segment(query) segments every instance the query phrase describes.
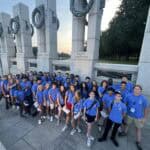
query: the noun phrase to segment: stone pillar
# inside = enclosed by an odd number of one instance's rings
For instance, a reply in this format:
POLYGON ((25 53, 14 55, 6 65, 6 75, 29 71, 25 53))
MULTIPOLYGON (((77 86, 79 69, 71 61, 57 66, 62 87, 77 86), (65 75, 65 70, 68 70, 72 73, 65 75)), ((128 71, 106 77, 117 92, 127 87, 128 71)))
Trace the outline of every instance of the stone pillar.
POLYGON ((10 34, 9 29, 10 15, 6 13, 0 13, 0 22, 2 26, 2 30, 3 30, 2 34, 0 38, 0 45, 1 49, 0 53, 1 65, 0 65, 2 68, 2 74, 9 74, 10 72, 10 68, 11 64, 10 59, 15 56, 15 46, 13 36, 10 34))
POLYGON ((36 0, 36 7, 38 7, 42 5, 44 6, 44 23, 41 28, 38 28, 37 30, 37 34, 38 54, 37 63, 38 67, 38 71, 52 71, 53 69, 52 65, 52 61, 58 58, 57 51, 57 24, 56 17, 57 19, 56 10, 56 0, 50 0, 52 1, 46 0, 36 0))
POLYGON ((139 61, 138 70, 137 84, 138 84, 142 85, 143 89, 143 91, 146 95, 150 95, 150 86, 149 82, 150 78, 149 80, 150 74, 150 6, 149 9, 148 15, 147 19, 147 22, 145 30, 145 34, 144 35, 142 47, 139 61))
POLYGON ((24 72, 28 70, 28 59, 33 58, 32 46, 31 41, 31 32, 30 28, 29 11, 28 6, 25 5, 21 3, 19 3, 13 7, 13 17, 19 17, 19 21, 20 27, 18 33, 15 34, 16 39, 17 55, 17 67, 19 72, 24 72))
MULTIPOLYGON (((99 56, 100 37, 100 28, 103 9, 99 9, 101 8, 101 4, 99 0, 95 0, 95 1, 89 13, 88 20, 88 32, 87 47, 87 51, 81 51, 80 48, 81 42, 82 44, 85 42, 82 42, 83 38, 82 36, 83 32, 84 32, 82 27, 81 26, 82 23, 79 24, 79 20, 77 23, 76 18, 77 17, 73 17, 73 32, 72 39, 73 37, 72 44, 72 51, 73 49, 71 60, 71 72, 77 74, 79 74, 82 78, 86 78, 84 77, 87 76, 93 77, 94 73, 94 65, 97 60, 98 60, 99 56), (79 38, 80 44, 76 41, 78 41, 79 38), (73 40, 76 39, 78 40, 73 40)), ((81 19, 80 17, 78 20, 81 19)), ((83 49, 83 44, 82 47, 83 49)))

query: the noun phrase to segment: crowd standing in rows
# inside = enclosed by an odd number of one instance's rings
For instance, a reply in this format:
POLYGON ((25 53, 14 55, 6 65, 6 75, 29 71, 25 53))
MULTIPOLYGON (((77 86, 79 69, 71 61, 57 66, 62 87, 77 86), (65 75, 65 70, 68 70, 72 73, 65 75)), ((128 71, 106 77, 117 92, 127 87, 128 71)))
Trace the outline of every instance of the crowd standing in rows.
MULTIPOLYGON (((53 73, 33 72, 29 72, 31 73, 12 75, 4 75, 0 81, 0 91, 5 100, 5 105, 6 109, 18 107, 19 108, 20 116, 25 117, 29 115, 35 116, 37 113, 38 117, 38 124, 43 124, 41 123, 47 119, 52 123, 54 118, 57 118, 57 127, 65 116, 65 124, 61 132, 65 132, 70 124, 72 128, 70 134, 73 135, 77 132, 82 132, 81 125, 81 121, 84 120, 87 125, 87 146, 90 147, 94 138, 91 134, 92 129, 95 122, 101 122, 104 127, 103 135, 99 139, 98 137, 98 142, 103 142, 107 140, 107 137, 110 130, 113 127, 111 135, 111 140, 117 148, 119 144, 116 138, 117 132, 119 137, 127 135, 129 125, 134 122, 136 130, 136 145, 138 150, 142 150, 141 141, 141 131, 147 118, 148 112, 148 102, 147 98, 143 96, 142 91, 142 87, 139 85, 133 85, 133 83, 129 82, 126 76, 122 77, 122 81, 118 84, 114 84, 112 79, 107 80, 103 80, 99 86, 95 80, 91 80, 90 77, 86 77, 85 81, 81 81, 78 75, 71 74, 67 74, 63 75, 59 72, 58 74, 53 73)), ((102 128, 99 126, 99 130, 102 128)))

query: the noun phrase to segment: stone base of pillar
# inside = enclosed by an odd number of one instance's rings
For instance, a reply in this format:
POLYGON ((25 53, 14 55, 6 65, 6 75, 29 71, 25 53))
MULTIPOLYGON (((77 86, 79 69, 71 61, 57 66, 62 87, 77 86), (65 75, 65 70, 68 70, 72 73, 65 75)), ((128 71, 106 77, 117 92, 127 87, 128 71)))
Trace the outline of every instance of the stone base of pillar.
POLYGON ((51 73, 52 69, 52 60, 48 57, 48 53, 47 55, 45 54, 39 54, 38 58, 37 59, 37 70, 40 71, 45 72, 49 72, 50 71, 51 73))
POLYGON ((88 76, 92 78, 94 77, 94 64, 98 61, 95 61, 87 59, 79 59, 81 60, 77 59, 73 59, 75 60, 71 60, 71 66, 70 64, 71 73, 79 75, 81 78, 82 79, 84 80, 86 76, 88 76))
POLYGON ((17 53, 16 55, 16 59, 17 65, 18 73, 25 73, 28 69, 28 65, 27 58, 24 57, 24 54, 17 53))
POLYGON ((139 70, 138 74, 137 81, 136 83, 141 85, 143 89, 143 93, 146 95, 150 96, 150 83, 149 85, 150 77, 149 79, 150 75, 150 68, 149 70, 150 66, 150 63, 140 63, 139 66, 139 70))
POLYGON ((10 73, 10 61, 8 60, 10 60, 7 54, 8 53, 1 53, 1 62, 2 70, 2 74, 5 75, 10 73))

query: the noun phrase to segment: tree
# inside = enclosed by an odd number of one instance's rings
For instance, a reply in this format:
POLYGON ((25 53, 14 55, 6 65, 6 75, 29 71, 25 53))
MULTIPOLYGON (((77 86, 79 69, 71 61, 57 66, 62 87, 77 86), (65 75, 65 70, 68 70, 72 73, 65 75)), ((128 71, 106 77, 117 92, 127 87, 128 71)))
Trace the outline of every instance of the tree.
POLYGON ((149 4, 150 6, 150 1, 148 0, 122 0, 122 2, 119 8, 114 17, 110 23, 108 29, 102 33, 101 39, 100 54, 100 58, 104 57, 105 58, 112 58, 112 56, 120 58, 122 57, 127 60, 131 57, 139 57, 140 52, 143 39, 146 22, 148 12, 149 4))

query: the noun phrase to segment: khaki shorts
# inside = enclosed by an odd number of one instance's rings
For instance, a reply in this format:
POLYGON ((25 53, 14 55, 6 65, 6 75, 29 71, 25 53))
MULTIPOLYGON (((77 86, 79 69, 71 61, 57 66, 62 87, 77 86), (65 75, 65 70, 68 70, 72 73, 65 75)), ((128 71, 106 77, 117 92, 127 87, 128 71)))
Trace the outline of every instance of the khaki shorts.
POLYGON ((135 123, 133 124, 138 128, 143 128, 144 126, 143 121, 142 123, 142 119, 139 119, 133 118, 129 116, 127 116, 127 124, 130 125, 131 123, 135 123))

